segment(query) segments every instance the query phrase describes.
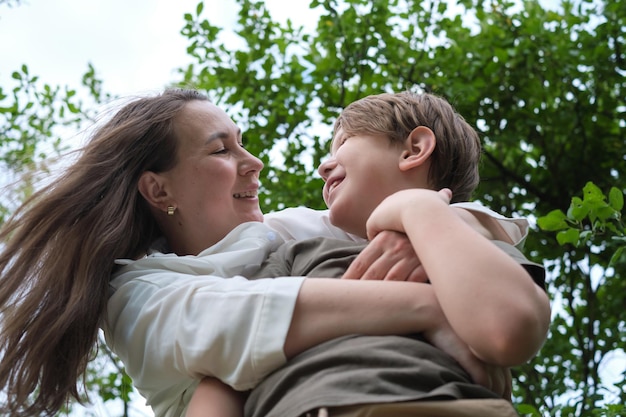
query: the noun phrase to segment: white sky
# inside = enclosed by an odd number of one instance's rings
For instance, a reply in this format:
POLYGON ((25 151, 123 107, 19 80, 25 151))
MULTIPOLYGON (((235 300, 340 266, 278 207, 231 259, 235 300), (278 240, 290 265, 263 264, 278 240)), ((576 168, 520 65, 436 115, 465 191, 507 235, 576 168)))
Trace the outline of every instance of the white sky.
MULTIPOLYGON (((149 90, 158 90, 175 79, 173 70, 189 62, 186 52, 186 39, 179 33, 184 24, 183 13, 194 12, 198 0, 23 0, 22 5, 11 8, 0 4, 0 83, 7 87, 10 74, 24 64, 28 65, 31 74, 39 75, 41 81, 53 85, 66 85, 77 88, 89 62, 93 64, 99 77, 104 81, 104 91, 123 96, 149 90)), ((236 9, 231 1, 207 0, 204 15, 209 13, 216 18, 211 22, 226 26, 234 23, 236 9)))
MULTIPOLYGON (((78 88, 89 62, 95 67, 98 77, 104 81, 104 91, 121 96, 161 89, 167 82, 178 80, 173 71, 191 61, 186 52, 187 40, 179 33, 184 25, 183 13, 194 13, 199 0, 21 0, 21 5, 14 7, 0 4, 0 85, 9 86, 11 73, 26 63, 31 74, 40 76, 41 81, 48 84, 78 88)), ((267 0, 266 4, 273 17, 279 20, 290 18, 295 24, 306 25, 316 22, 308 5, 310 0, 291 0, 287 9, 282 0, 267 0)), ((202 15, 216 25, 225 28, 224 33, 235 25, 239 9, 233 0, 204 0, 204 10, 202 15)))

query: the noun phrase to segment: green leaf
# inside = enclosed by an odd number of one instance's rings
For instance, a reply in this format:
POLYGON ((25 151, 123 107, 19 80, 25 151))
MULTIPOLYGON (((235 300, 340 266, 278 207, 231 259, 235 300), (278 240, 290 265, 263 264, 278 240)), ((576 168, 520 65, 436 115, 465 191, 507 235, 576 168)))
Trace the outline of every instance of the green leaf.
POLYGON ((75 114, 79 113, 80 110, 79 109, 74 103, 69 102, 68 101, 67 106, 69 110, 69 111, 75 114))
POLYGON ((562 231, 557 233, 557 242, 562 246, 569 243, 577 246, 579 242, 580 232, 576 229, 570 229, 562 231))
POLYGON ((623 209, 624 205, 624 193, 619 189, 615 187, 610 188, 609 197, 609 203, 611 207, 615 210, 619 212, 623 209))
POLYGON ((577 197, 572 197, 571 204, 568 210, 567 217, 572 219, 578 222, 582 221, 589 213, 591 210, 590 205, 588 201, 584 201, 577 197))
POLYGON ((529 404, 520 404, 516 406, 516 408, 519 414, 532 417, 540 417, 541 415, 537 409, 533 406, 529 404))
POLYGON ((592 182, 587 182, 583 189, 584 197, 585 200, 604 200, 604 194, 603 194, 601 189, 592 182))
POLYGON ((625 248, 626 247, 622 246, 615 251, 610 260, 609 265, 610 266, 614 266, 619 263, 620 260, 624 252, 625 248))
POLYGON ((568 227, 567 218, 564 213, 560 210, 553 210, 546 215, 538 218, 537 222, 540 228, 547 231, 555 231, 564 229, 568 227))

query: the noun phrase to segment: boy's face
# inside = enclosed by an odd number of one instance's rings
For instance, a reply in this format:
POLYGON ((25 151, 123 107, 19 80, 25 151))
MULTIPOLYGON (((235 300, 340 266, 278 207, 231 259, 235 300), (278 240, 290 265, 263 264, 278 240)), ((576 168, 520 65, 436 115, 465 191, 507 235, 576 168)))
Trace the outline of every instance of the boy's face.
POLYGON ((399 168, 399 164, 403 156, 404 148, 402 144, 392 144, 387 137, 362 134, 351 136, 344 134, 343 130, 339 129, 333 138, 330 158, 319 166, 318 171, 324 180, 323 197, 326 204, 330 210, 330 219, 333 224, 351 233, 366 237, 366 222, 369 216, 376 206, 386 197, 397 191, 410 187, 405 176, 399 168))

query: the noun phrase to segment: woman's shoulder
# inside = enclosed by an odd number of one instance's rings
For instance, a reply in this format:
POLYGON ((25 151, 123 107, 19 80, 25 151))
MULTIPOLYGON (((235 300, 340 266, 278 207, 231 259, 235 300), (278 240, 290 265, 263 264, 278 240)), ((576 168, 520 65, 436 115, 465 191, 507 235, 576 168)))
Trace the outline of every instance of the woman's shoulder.
POLYGON ((352 241, 363 241, 363 239, 348 233, 333 225, 330 220, 328 210, 317 210, 305 207, 293 207, 266 214, 264 219, 264 223, 275 231, 285 240, 300 240, 318 237, 327 237, 352 241))

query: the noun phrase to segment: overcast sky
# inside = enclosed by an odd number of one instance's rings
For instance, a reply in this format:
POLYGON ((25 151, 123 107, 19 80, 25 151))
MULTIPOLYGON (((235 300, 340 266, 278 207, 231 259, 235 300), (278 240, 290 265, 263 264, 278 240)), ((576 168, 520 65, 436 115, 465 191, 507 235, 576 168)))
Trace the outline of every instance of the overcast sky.
MULTIPOLYGON (((92 63, 104 84, 104 90, 119 95, 159 89, 174 78, 173 69, 190 62, 185 53, 186 39, 179 33, 184 24, 183 13, 195 11, 196 0, 22 0, 22 5, 11 8, 0 4, 0 81, 5 87, 11 73, 24 64, 28 65, 31 74, 39 75, 44 83, 79 87, 82 74, 86 71, 88 63, 92 63)), ((225 26, 233 26, 236 10, 232 1, 208 0, 205 4, 205 16, 209 11, 213 17, 210 21, 225 26)))

